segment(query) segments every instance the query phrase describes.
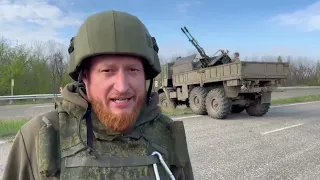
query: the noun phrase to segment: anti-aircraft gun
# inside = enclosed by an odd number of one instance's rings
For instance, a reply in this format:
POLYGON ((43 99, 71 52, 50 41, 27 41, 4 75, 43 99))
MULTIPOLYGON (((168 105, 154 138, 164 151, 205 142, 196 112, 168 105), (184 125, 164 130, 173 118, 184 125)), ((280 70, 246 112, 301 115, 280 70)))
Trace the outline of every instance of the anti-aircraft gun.
POLYGON ((190 55, 182 58, 177 58, 176 61, 162 65, 161 73, 155 78, 154 83, 153 91, 158 92, 161 107, 175 107, 178 105, 185 105, 191 109, 195 114, 202 115, 208 114, 211 117, 217 119, 225 119, 231 113, 239 113, 245 110, 250 116, 262 116, 267 113, 270 107, 271 99, 271 92, 277 87, 281 80, 286 79, 288 74, 288 63, 274 62, 251 62, 239 61, 233 62, 228 55, 228 51, 218 50, 221 54, 209 57, 191 34, 186 27, 180 28, 200 54, 201 58, 196 58, 197 54, 190 55))
POLYGON ((225 50, 227 51, 221 49, 217 51, 214 55, 218 53, 219 52, 221 52, 221 54, 217 56, 214 56, 210 57, 206 54, 204 49, 200 46, 196 39, 190 34, 189 30, 185 27, 181 28, 182 32, 186 35, 188 39, 191 43, 197 50, 199 53, 201 57, 199 60, 200 64, 200 67, 203 68, 218 65, 230 63, 232 61, 230 57, 228 55, 228 50, 225 50))

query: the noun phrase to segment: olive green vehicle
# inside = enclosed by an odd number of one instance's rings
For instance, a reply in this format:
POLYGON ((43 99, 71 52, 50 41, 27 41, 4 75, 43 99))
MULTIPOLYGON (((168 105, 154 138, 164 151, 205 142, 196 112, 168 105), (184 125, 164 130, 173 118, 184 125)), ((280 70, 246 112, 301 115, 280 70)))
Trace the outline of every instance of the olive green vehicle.
POLYGON ((228 55, 228 51, 219 50, 220 55, 209 57, 199 45, 197 41, 193 38, 186 27, 181 29, 198 51, 201 57, 197 59, 197 53, 186 57, 180 58, 173 62, 162 65, 162 72, 155 78, 154 83, 153 91, 158 92, 161 107, 172 107, 176 108, 177 105, 185 105, 190 108, 195 114, 202 115, 208 114, 211 117, 217 119, 225 119, 231 113, 239 113, 245 110, 250 116, 262 116, 266 114, 270 108, 272 91, 279 85, 280 81, 287 78, 289 64, 276 62, 253 62, 239 61, 233 62, 228 55))

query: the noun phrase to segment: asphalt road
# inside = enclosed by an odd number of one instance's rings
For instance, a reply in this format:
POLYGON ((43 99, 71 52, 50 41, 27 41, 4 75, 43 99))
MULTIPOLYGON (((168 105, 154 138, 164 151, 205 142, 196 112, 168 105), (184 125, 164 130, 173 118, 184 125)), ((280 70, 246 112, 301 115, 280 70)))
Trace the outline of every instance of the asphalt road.
POLYGON ((39 114, 50 111, 54 109, 54 104, 29 104, 25 105, 14 105, 0 106, 0 119, 7 120, 16 119, 27 118, 32 117, 39 114))
MULTIPOLYGON (((31 117, 41 113, 47 112, 54 109, 54 105, 52 104, 36 104, 31 105, 16 105, 0 106, 0 119, 17 119, 27 117, 31 117)), ((283 92, 273 92, 272 95, 272 99, 287 98, 298 96, 302 96, 316 94, 320 94, 320 89, 309 89, 305 90, 302 89, 298 90, 290 90, 283 92)))
POLYGON ((184 119, 189 147, 190 155, 193 162, 193 166, 196 179, 220 179, 255 180, 296 179, 311 180, 320 179, 320 143, 319 139, 320 135, 320 113, 319 111, 320 103, 307 104, 294 106, 276 107, 272 108, 268 114, 261 118, 256 118, 250 117, 245 113, 233 115, 227 120, 215 120, 211 119, 206 116, 184 119))
MULTIPOLYGON (((194 116, 178 119, 184 121, 185 125, 190 156, 192 161, 195 179, 200 180, 224 179, 233 180, 257 180, 294 179, 313 180, 320 179, 320 123, 319 119, 320 115, 320 102, 314 102, 297 105, 292 105, 272 107, 267 115, 259 118, 248 116, 245 112, 238 114, 233 114, 226 120, 216 120, 212 119, 207 116, 194 116)), ((1 176, 1 164, 4 164, 10 148, 10 144, 0 144, 0 178, 1 176)))

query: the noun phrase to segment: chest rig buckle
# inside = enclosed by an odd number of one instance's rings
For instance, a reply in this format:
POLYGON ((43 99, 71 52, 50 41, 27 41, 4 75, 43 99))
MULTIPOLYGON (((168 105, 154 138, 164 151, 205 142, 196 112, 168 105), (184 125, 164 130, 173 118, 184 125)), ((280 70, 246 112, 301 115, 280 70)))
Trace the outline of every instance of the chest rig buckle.
MULTIPOLYGON (((162 165, 165 169, 169 176, 170 176, 171 180, 176 180, 169 168, 165 162, 162 156, 159 152, 155 151, 150 155, 154 155, 157 156, 160 161, 162 165)), ((154 165, 153 163, 154 173, 155 171, 156 180, 160 180, 160 178, 157 165, 156 162, 154 165)))

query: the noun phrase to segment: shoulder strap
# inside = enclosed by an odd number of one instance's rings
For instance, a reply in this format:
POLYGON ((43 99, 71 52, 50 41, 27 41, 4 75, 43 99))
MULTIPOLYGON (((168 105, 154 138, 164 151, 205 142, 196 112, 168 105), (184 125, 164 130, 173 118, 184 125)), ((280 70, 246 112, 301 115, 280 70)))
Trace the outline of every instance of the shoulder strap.
POLYGON ((45 116, 42 117, 42 121, 44 121, 48 126, 49 124, 53 126, 53 127, 57 132, 59 129, 59 118, 58 111, 56 110, 52 110, 54 111, 51 111, 43 115, 45 116))
POLYGON ((63 104, 61 101, 56 101, 54 105, 55 109, 45 114, 44 115, 42 119, 42 121, 43 121, 47 124, 51 124, 57 132, 58 130, 59 132, 59 113, 64 112, 65 112, 69 113, 64 109, 63 104))
POLYGON ((171 145, 173 153, 173 164, 177 166, 178 167, 184 167, 190 160, 187 143, 186 135, 183 121, 175 121, 173 120, 169 117, 163 114, 162 114, 160 118, 163 123, 165 123, 170 131, 171 135, 172 143, 171 145))
POLYGON ((184 167, 190 160, 187 143, 185 131, 183 121, 174 121, 170 123, 169 128, 171 133, 172 143, 172 150, 174 151, 173 162, 173 163, 179 167, 184 167))
POLYGON ((58 111, 54 110, 47 113, 45 113, 42 117, 42 121, 46 124, 40 129, 39 133, 39 137, 38 158, 39 159, 38 166, 38 170, 41 175, 45 177, 51 177, 55 176, 59 173, 60 167, 60 162, 59 145, 60 147, 59 138, 59 120, 58 111))
POLYGON ((39 149, 38 160, 39 158, 38 169, 39 171, 42 176, 47 177, 59 176, 60 168, 60 162, 61 164, 60 157, 61 157, 60 153, 60 149, 59 126, 59 113, 61 112, 65 112, 62 106, 62 102, 55 102, 55 109, 51 111, 44 114, 43 115, 41 120, 46 124, 42 127, 39 132, 39 149))

